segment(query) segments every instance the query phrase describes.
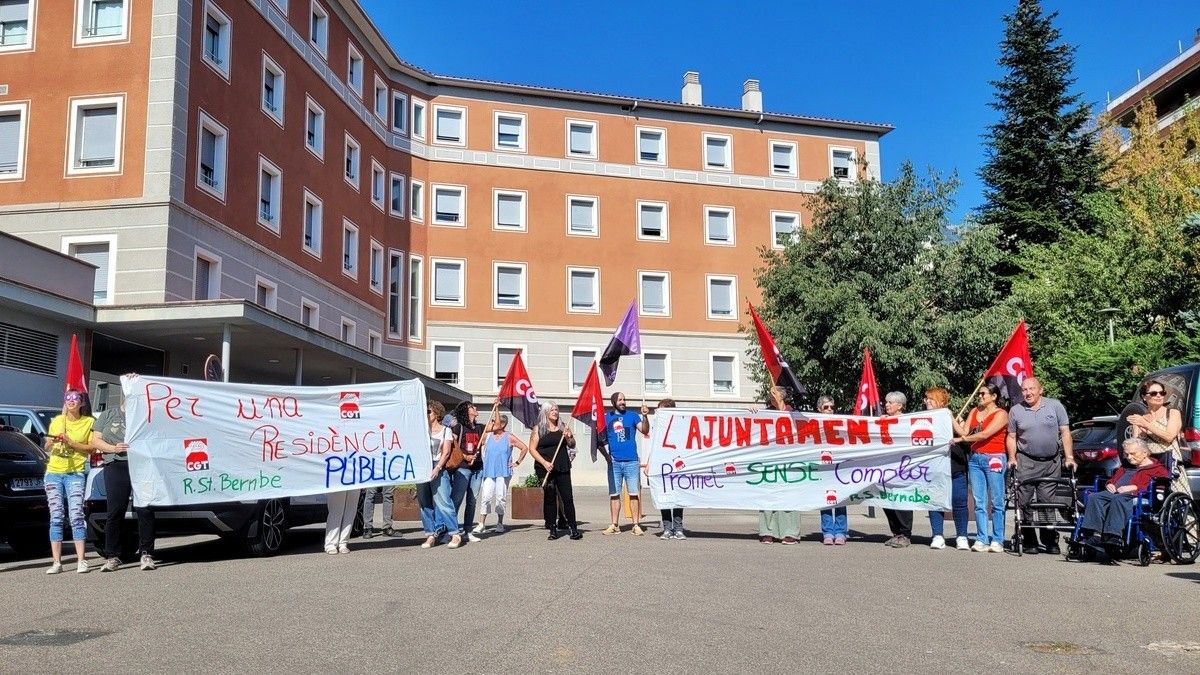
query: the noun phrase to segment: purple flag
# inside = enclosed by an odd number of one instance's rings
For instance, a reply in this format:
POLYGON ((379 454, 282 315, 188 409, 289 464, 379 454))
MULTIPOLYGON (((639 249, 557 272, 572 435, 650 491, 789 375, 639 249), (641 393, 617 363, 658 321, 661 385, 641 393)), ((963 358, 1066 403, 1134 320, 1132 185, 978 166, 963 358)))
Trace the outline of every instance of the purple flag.
POLYGON ((630 305, 624 317, 602 355, 599 362, 607 386, 611 386, 615 380, 618 361, 621 356, 632 354, 640 354, 640 332, 637 313, 636 299, 630 305))

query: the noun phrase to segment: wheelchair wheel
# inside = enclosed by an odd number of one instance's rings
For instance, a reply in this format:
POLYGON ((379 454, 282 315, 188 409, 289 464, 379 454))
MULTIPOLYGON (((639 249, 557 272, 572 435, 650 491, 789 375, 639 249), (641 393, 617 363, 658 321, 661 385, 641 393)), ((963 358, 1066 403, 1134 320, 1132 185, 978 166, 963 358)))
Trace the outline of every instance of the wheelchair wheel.
POLYGON ((1160 523, 1159 532, 1163 550, 1170 559, 1180 564, 1192 564, 1200 553, 1200 524, 1191 498, 1181 493, 1172 493, 1166 499, 1161 508, 1159 516, 1160 523))
POLYGON ((1149 540, 1144 539, 1138 544, 1137 551, 1137 561, 1139 566, 1145 567, 1149 565, 1151 560, 1151 546, 1149 540))

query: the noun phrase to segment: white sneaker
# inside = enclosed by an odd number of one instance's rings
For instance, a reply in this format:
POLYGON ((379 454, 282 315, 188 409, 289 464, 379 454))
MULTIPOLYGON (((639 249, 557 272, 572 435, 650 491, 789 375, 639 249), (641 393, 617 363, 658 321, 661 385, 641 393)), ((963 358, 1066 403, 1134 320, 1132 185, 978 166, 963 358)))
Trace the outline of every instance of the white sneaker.
POLYGON ((936 535, 932 540, 929 546, 932 549, 943 549, 946 547, 946 543, 944 537, 940 535, 936 535))
POLYGON ((989 547, 988 551, 992 553, 1003 553, 1004 549, 1002 545, 999 541, 992 541, 989 547))
POLYGON ((80 560, 77 565, 76 571, 81 574, 86 573, 90 570, 90 566, 86 560, 80 560))
POLYGON ((337 555, 338 551, 337 547, 333 545, 323 547, 326 554, 333 555, 337 555))
POLYGON ((147 554, 143 554, 140 559, 140 569, 144 571, 149 571, 156 570, 156 564, 151 555, 147 554))
POLYGON ((472 543, 478 543, 483 540, 479 537, 473 532, 468 534, 468 541, 472 543))
POLYGON ((472 534, 479 534, 483 533, 487 530, 482 522, 474 527, 471 531, 472 534))
POLYGON ((349 549, 347 544, 343 543, 338 545, 337 550, 338 554, 346 554, 350 553, 350 549, 349 549))
POLYGON ((969 545, 967 537, 963 536, 957 536, 956 539, 956 549, 965 551, 969 549, 969 545))
POLYGON ((63 568, 61 562, 55 562, 46 570, 46 574, 50 575, 55 574, 61 573, 63 568))
POLYGON ((986 552, 989 550, 989 546, 981 541, 977 540, 971 548, 972 551, 977 552, 986 552))
POLYGON ((492 528, 492 531, 497 534, 502 534, 506 532, 506 527, 502 522, 492 528))

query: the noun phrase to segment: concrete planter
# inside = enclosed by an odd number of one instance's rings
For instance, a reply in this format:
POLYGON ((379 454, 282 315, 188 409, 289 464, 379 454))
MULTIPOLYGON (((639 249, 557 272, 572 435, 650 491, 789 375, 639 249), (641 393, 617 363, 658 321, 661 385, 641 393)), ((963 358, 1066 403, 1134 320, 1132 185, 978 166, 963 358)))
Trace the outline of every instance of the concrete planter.
POLYGON ((543 520, 543 492, 541 487, 520 487, 514 485, 511 489, 511 498, 509 502, 509 517, 514 520, 543 520))
POLYGON ((393 513, 392 518, 396 521, 420 521, 420 511, 416 495, 416 490, 408 487, 396 487, 394 493, 393 513))

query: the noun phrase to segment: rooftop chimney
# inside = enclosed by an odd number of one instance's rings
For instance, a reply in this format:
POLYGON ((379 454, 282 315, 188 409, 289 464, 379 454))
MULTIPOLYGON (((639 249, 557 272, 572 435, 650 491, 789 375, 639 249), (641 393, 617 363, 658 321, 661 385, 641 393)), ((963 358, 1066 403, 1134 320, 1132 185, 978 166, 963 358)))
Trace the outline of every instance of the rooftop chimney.
POLYGON ((702 91, 698 72, 689 71, 684 74, 684 83, 682 89, 682 103, 692 105, 702 105, 702 91))
POLYGON ((743 110, 758 112, 763 112, 762 95, 759 81, 755 79, 750 79, 745 81, 743 89, 742 102, 741 106, 743 110))

